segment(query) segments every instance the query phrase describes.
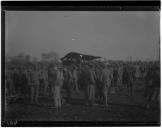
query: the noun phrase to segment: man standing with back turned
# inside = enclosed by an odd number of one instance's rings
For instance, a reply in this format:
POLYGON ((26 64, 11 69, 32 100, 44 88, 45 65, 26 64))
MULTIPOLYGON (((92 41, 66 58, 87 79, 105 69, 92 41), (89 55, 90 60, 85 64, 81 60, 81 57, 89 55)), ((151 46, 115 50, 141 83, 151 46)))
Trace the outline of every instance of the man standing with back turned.
POLYGON ((60 66, 60 68, 55 67, 54 69, 56 73, 56 79, 55 84, 53 89, 54 101, 57 111, 61 106, 61 88, 63 85, 64 76, 63 78, 63 72, 60 66))

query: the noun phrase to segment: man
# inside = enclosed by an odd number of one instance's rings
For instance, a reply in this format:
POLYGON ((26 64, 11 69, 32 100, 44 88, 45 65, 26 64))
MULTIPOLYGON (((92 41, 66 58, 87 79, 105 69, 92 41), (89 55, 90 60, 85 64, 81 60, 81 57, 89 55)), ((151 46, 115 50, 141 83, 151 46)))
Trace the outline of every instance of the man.
POLYGON ((87 71, 88 67, 84 65, 83 65, 81 69, 80 79, 79 84, 80 82, 80 89, 85 90, 87 89, 87 71))
POLYGON ((87 90, 88 102, 86 103, 89 103, 93 105, 95 105, 95 81, 96 77, 93 67, 90 67, 87 73, 88 73, 87 76, 87 82, 88 86, 87 84, 87 90))
POLYGON ((148 97, 150 92, 151 91, 152 91, 150 88, 152 84, 152 80, 153 74, 151 69, 149 68, 148 67, 147 71, 144 81, 145 83, 145 87, 144 96, 148 97))
POLYGON ((56 78, 56 73, 55 69, 53 65, 50 65, 48 71, 48 76, 49 90, 49 96, 52 97, 53 95, 53 89, 55 84, 56 78))
POLYGON ((31 89, 31 103, 38 103, 39 91, 39 72, 37 68, 35 67, 37 66, 34 66, 31 72, 31 81, 30 85, 31 89))
POLYGON ((96 83, 96 92, 97 100, 98 98, 100 102, 103 98, 103 90, 102 86, 103 88, 102 75, 102 70, 99 66, 98 69, 97 67, 95 71, 96 77, 96 81, 95 79, 96 83))
POLYGON ((48 88, 48 84, 49 86, 48 79, 48 74, 47 69, 44 68, 43 72, 43 76, 44 86, 44 95, 47 96, 48 94, 48 90, 47 92, 48 88))
POLYGON ((8 68, 7 70, 6 68, 5 77, 5 95, 6 97, 5 102, 8 103, 12 102, 18 99, 19 97, 20 99, 20 93, 18 94, 16 93, 16 89, 18 89, 14 87, 17 87, 13 84, 16 83, 14 77, 15 79, 14 74, 14 70, 10 68, 8 68))
POLYGON ((44 76, 43 71, 44 70, 40 68, 38 71, 39 78, 40 88, 40 95, 39 93, 40 96, 44 95, 44 90, 43 92, 44 88, 44 81, 43 76, 44 78, 43 74, 44 76))
POLYGON ((131 94, 132 96, 133 90, 133 80, 132 73, 130 67, 127 66, 129 65, 125 65, 124 67, 123 76, 123 84, 126 85, 126 89, 127 89, 129 97, 131 94))
POLYGON ((30 91, 31 87, 31 69, 32 68, 28 67, 25 72, 26 80, 27 78, 26 89, 26 97, 29 101, 31 97, 30 98, 31 90, 30 91))
POLYGON ((139 81, 141 76, 140 72, 140 68, 139 65, 136 65, 135 68, 135 76, 137 81, 139 81))
POLYGON ((73 80, 74 90, 77 92, 75 93, 79 93, 78 82, 78 76, 77 69, 74 65, 72 71, 73 80))
POLYGON ((21 74, 19 69, 18 68, 14 68, 13 75, 13 82, 15 90, 15 92, 17 96, 15 97, 20 98, 21 92, 21 74))
POLYGON ((40 77, 40 81, 41 93, 42 95, 47 96, 48 95, 47 91, 48 87, 48 76, 47 72, 45 68, 41 69, 40 70, 40 74, 39 72, 40 77))
POLYGON ((67 93, 67 102, 70 103, 71 99, 72 86, 73 78, 72 73, 70 67, 65 67, 64 70, 63 74, 64 76, 64 87, 67 93))
POLYGON ((56 78, 55 85, 53 85, 53 89, 54 99, 55 106, 57 110, 60 108, 62 103, 61 104, 62 100, 61 93, 61 87, 62 89, 64 79, 63 75, 63 71, 60 66, 60 68, 55 67, 54 69, 56 73, 56 78))
POLYGON ((111 87, 111 85, 112 81, 111 83, 113 75, 113 71, 110 67, 109 69, 105 68, 102 70, 102 75, 103 87, 103 91, 105 102, 106 107, 108 107, 108 95, 110 91, 111 87))
POLYGON ((122 82, 123 70, 123 66, 120 66, 118 69, 118 74, 117 85, 118 89, 122 87, 122 82))
POLYGON ((6 87, 5 85, 6 95, 8 96, 12 96, 14 92, 13 79, 13 75, 11 74, 13 74, 11 69, 6 69, 5 76, 5 83, 6 87))
POLYGON ((160 69, 156 68, 157 69, 152 69, 152 71, 148 72, 151 74, 147 74, 150 76, 147 76, 151 78, 148 79, 147 77, 148 82, 149 80, 147 87, 146 85, 147 90, 146 88, 147 93, 146 91, 147 95, 147 99, 146 108, 149 109, 151 108, 154 102, 158 102, 160 105, 160 69))
POLYGON ((134 78, 133 71, 132 67, 128 67, 127 69, 128 75, 128 82, 127 80, 128 84, 127 82, 128 95, 131 96, 133 95, 133 84, 134 78))
POLYGON ((140 68, 140 76, 142 80, 144 77, 145 69, 144 65, 141 65, 140 68))
POLYGON ((24 102, 28 101, 27 100, 28 90, 28 78, 27 69, 23 68, 21 72, 21 78, 22 82, 21 83, 21 91, 22 95, 21 95, 24 102))
POLYGON ((118 76, 118 72, 117 67, 114 67, 113 70, 113 88, 114 94, 116 90, 117 92, 117 90, 118 84, 117 86, 118 82, 117 84, 118 76))

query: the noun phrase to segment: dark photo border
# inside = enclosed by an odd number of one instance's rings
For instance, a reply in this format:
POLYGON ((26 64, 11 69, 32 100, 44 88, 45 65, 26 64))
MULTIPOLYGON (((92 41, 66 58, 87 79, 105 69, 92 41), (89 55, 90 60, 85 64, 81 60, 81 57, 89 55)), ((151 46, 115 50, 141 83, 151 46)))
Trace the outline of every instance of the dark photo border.
POLYGON ((5 80, 4 75, 5 77, 5 24, 5 11, 160 11, 160 1, 1 1, 1 16, 2 20, 1 25, 1 38, 2 36, 1 45, 1 59, 2 57, 1 66, 2 70, 1 75, 2 75, 1 80, 2 80, 1 87, 1 126, 6 127, 12 127, 27 126, 27 127, 31 126, 35 127, 42 126, 40 127, 49 126, 82 126, 80 127, 87 126, 95 126, 93 127, 102 126, 160 126, 161 123, 157 121, 158 122, 146 122, 140 121, 142 122, 130 121, 16 121, 4 120, 5 112, 5 88, 4 84, 5 80))

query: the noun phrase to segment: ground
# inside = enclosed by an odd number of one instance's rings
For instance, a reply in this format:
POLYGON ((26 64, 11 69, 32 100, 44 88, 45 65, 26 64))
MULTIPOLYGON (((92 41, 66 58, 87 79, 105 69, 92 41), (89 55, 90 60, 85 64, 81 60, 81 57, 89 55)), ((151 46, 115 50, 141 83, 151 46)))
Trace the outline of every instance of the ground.
POLYGON ((135 87, 133 96, 127 96, 125 91, 121 93, 111 94, 109 97, 109 107, 105 107, 104 104, 99 104, 95 106, 86 106, 84 103, 83 94, 78 96, 79 95, 74 94, 73 97, 72 102, 73 103, 69 104, 64 103, 61 109, 58 111, 55 109, 52 98, 40 98, 39 100, 39 104, 36 105, 32 104, 23 103, 19 102, 11 103, 7 105, 6 110, 5 119, 7 120, 40 121, 72 121, 139 121, 152 122, 156 122, 160 121, 160 110, 158 106, 154 107, 150 110, 145 109, 146 99, 143 95, 142 86, 141 84, 136 84, 136 89, 135 87))

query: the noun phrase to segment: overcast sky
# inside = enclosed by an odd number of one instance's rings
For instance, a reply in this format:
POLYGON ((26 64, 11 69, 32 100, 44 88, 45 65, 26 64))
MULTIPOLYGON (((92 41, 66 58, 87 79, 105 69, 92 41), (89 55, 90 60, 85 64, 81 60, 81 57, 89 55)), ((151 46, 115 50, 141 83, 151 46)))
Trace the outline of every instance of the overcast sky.
POLYGON ((97 11, 55 11, 6 11, 6 50, 8 55, 15 55, 20 52, 24 52, 29 54, 33 56, 40 57, 42 52, 56 51, 61 57, 69 52, 74 51, 108 58, 109 59, 125 59, 129 56, 132 56, 133 59, 148 59, 153 60, 158 59, 159 49, 160 20, 160 13, 155 11, 153 12, 149 11, 145 12, 135 11, 136 12, 125 11, 97 11))

